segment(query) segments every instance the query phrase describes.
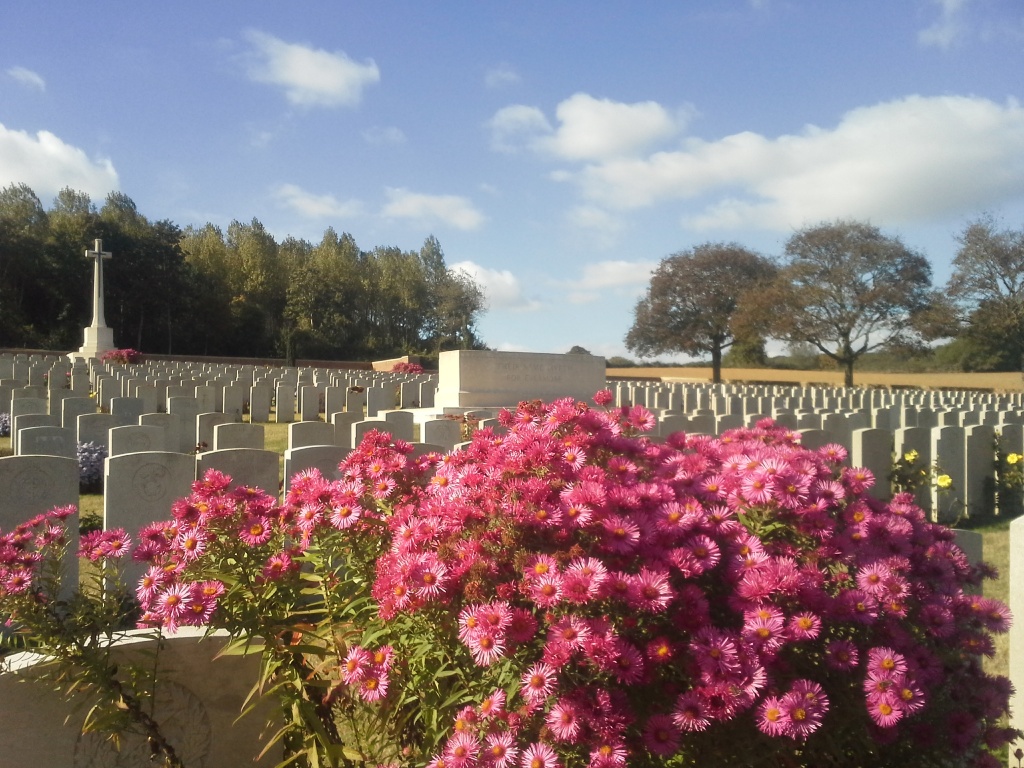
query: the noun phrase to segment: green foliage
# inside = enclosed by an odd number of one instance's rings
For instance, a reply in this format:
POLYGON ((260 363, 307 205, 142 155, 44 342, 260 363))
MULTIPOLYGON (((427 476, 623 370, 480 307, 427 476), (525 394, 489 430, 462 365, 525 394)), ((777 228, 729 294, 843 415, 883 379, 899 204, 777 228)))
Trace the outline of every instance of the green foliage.
POLYGON ((764 341, 759 339, 738 339, 733 343, 725 354, 722 361, 723 366, 737 368, 764 367, 768 362, 764 341))
POLYGON ((973 343, 986 351, 999 370, 1024 370, 1024 227, 1018 230, 1000 229, 993 218, 985 216, 969 224, 958 238, 960 247, 953 263, 953 273, 947 286, 947 292, 960 311, 960 321, 967 328, 973 343))
POLYGON ((153 353, 332 359, 377 359, 408 354, 437 354, 443 350, 484 348, 475 326, 486 305, 481 289, 468 274, 448 268, 438 239, 430 236, 418 252, 386 246, 363 252, 351 236, 328 229, 318 245, 290 237, 278 242, 258 220, 231 222, 226 232, 211 224, 182 230, 170 221, 149 222, 125 193, 110 193, 98 212, 87 194, 64 188, 48 213, 30 188, 23 184, 0 189, 0 345, 72 349, 78 346, 91 309, 91 267, 82 254, 99 237, 114 258, 104 265, 106 319, 120 344, 153 353))
POLYGON ((774 267, 770 261, 736 244, 706 243, 664 258, 653 274, 646 295, 636 304, 634 322, 625 339, 627 349, 643 356, 677 352, 693 355, 709 353, 712 359, 713 381, 721 381, 722 353, 739 338, 745 338, 756 344, 758 335, 750 329, 738 334, 732 318, 743 295, 772 279, 774 267))
POLYGON ((629 358, 618 356, 613 356, 607 359, 607 367, 615 368, 637 367, 637 362, 629 358))
POLYGON ((921 334, 916 321, 936 300, 931 288, 931 268, 926 258, 906 247, 898 238, 883 235, 876 227, 857 221, 839 221, 806 228, 795 233, 786 243, 784 260, 776 280, 763 290, 749 292, 737 320, 738 328, 760 331, 783 341, 810 344, 844 369, 846 386, 852 386, 854 365, 859 358, 873 350, 918 342, 921 334))

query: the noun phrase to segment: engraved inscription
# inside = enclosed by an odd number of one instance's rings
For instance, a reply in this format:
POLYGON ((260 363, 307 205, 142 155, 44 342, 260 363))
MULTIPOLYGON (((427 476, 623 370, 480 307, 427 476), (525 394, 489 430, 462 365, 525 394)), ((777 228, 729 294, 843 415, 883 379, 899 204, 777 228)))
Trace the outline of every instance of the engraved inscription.
POLYGON ((157 501, 165 497, 169 474, 166 467, 160 464, 151 462, 143 465, 137 469, 133 477, 132 486, 141 497, 147 501, 157 501))

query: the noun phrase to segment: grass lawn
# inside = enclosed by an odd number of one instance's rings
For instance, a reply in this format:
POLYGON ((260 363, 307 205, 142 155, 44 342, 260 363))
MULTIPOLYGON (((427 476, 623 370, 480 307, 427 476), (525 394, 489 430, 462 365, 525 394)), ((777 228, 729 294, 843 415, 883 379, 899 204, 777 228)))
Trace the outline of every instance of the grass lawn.
MULTIPOLYGON (((977 529, 983 535, 983 556, 985 561, 997 568, 999 578, 985 583, 983 587, 983 595, 1009 603, 1009 520, 996 523, 977 529)), ((985 660, 985 670, 991 674, 1009 675, 1009 646, 1008 635, 1002 634, 995 637, 996 652, 994 658, 985 660)), ((1019 621, 1024 617, 1016 617, 1019 621)))

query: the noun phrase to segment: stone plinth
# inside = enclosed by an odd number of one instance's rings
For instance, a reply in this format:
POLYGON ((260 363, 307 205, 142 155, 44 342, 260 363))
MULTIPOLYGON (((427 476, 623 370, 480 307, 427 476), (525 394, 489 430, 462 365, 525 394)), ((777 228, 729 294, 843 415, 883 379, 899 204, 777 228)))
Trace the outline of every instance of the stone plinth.
POLYGON ((578 354, 552 354, 458 350, 441 353, 439 360, 439 387, 434 400, 435 407, 479 408, 484 407, 515 407, 520 401, 538 399, 548 401, 568 397, 589 401, 597 391, 605 387, 605 361, 603 357, 578 354))
POLYGON ((84 330, 84 343, 78 351, 68 356, 72 358, 79 357, 86 359, 98 358, 105 352, 116 348, 113 337, 113 329, 107 326, 86 326, 84 330))

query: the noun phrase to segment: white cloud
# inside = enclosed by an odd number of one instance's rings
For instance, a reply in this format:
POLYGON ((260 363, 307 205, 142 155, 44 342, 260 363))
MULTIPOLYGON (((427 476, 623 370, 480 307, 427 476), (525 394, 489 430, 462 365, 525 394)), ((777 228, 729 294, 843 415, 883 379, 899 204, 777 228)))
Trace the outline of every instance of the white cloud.
POLYGON ((604 99, 596 99, 584 93, 577 93, 557 106, 556 115, 560 124, 554 135, 541 140, 540 146, 561 158, 571 160, 592 160, 632 154, 653 144, 677 134, 685 123, 682 115, 673 116, 658 103, 650 101, 627 104, 604 99))
POLYGON ((584 93, 578 93, 559 103, 556 109, 557 129, 553 129, 540 109, 523 105, 512 105, 499 110, 489 123, 492 129, 492 146, 503 150, 523 146, 569 161, 603 160, 609 158, 632 155, 656 143, 677 135, 686 124, 690 110, 686 108, 674 114, 656 102, 650 101, 629 104, 596 98, 584 93))
POLYGON ((532 311, 540 308, 540 302, 527 298, 524 294, 522 285, 518 278, 509 270, 493 270, 469 261, 463 261, 450 265, 451 270, 460 270, 466 273, 480 286, 487 298, 489 309, 506 309, 524 311, 532 311))
POLYGON ((521 82, 521 78, 517 72, 509 65, 504 63, 487 71, 485 75, 485 83, 488 88, 496 88, 521 82))
POLYGON ((491 144, 493 149, 506 152, 514 152, 521 148, 524 141, 531 141, 539 134, 551 133, 552 127, 540 108, 523 105, 512 105, 499 110, 488 123, 492 133, 491 144))
POLYGON ((652 271, 657 267, 657 262, 647 261, 608 260, 586 264, 583 269, 582 275, 579 279, 569 283, 567 297, 570 302, 576 304, 590 303, 600 298, 602 293, 610 290, 617 294, 633 297, 641 295, 649 282, 652 271))
POLYGON ((574 177, 589 200, 614 209, 638 208, 673 199, 688 199, 717 195, 719 199, 683 223, 701 229, 752 227, 783 231, 825 219, 844 217, 864 218, 888 224, 931 219, 949 214, 991 206, 1024 195, 1024 109, 1013 99, 1002 105, 979 97, 912 97, 851 110, 833 130, 808 125, 800 134, 770 138, 747 131, 714 141, 688 140, 681 151, 659 152, 642 159, 620 159, 591 165, 574 177))
POLYGON ((298 186, 293 184, 282 184, 275 190, 275 195, 282 204, 294 211, 307 218, 317 219, 328 218, 349 218, 361 216, 364 212, 364 206, 360 201, 353 199, 344 201, 340 201, 332 195, 315 195, 302 189, 298 186))
POLYGON ((362 132, 362 136, 368 143, 377 145, 396 144, 400 144, 406 142, 406 136, 398 127, 372 127, 362 132))
POLYGON ((254 81, 282 87, 289 101, 301 106, 355 106, 360 102, 364 88, 380 81, 379 69, 372 59, 363 64, 353 61, 343 52, 330 52, 304 45, 286 42, 269 34, 250 29, 244 35, 251 44, 249 75, 254 81))
POLYGON ((606 260, 585 265, 579 287, 593 289, 633 287, 637 286, 646 287, 654 270, 658 267, 658 262, 648 261, 606 260))
POLYGON ((934 46, 946 50, 953 46, 965 33, 966 28, 962 15, 963 10, 968 4, 969 0, 933 0, 933 3, 939 7, 940 15, 934 23, 919 32, 918 37, 919 43, 926 46, 934 46))
POLYGON ((92 199, 102 199, 111 191, 118 189, 118 175, 111 161, 105 158, 90 160, 84 151, 66 143, 49 131, 40 131, 33 136, 27 132, 8 129, 0 123, 0 186, 16 183, 24 183, 30 186, 41 199, 54 195, 65 187, 87 192, 92 199))
POLYGON ((573 208, 568 212, 566 217, 569 224, 576 229, 580 231, 596 245, 602 248, 610 248, 617 243, 620 235, 624 228, 621 218, 601 208, 591 206, 581 205, 573 208))
POLYGON ((463 230, 477 229, 486 218, 473 205, 469 198, 453 195, 433 195, 418 193, 402 188, 390 188, 386 190, 389 201, 382 210, 382 215, 387 218, 401 218, 418 220, 426 222, 436 221, 463 230))
POLYGON ((16 81, 27 87, 36 89, 40 91, 45 91, 45 80, 37 73, 24 67, 16 66, 6 70, 7 74, 16 81))

